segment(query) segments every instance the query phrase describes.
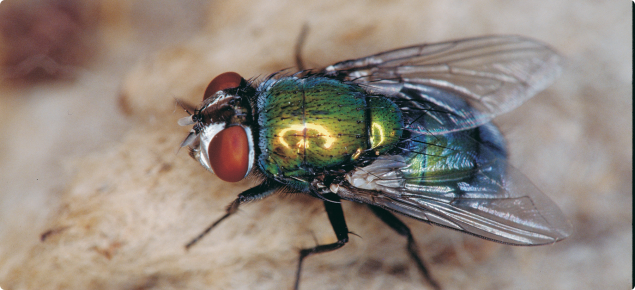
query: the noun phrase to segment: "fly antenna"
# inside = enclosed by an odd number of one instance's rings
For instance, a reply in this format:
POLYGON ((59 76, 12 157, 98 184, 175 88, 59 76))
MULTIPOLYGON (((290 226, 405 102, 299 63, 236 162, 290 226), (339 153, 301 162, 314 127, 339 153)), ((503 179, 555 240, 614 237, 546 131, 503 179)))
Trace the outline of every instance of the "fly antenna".
POLYGON ((182 100, 175 98, 175 101, 177 105, 178 105, 187 113, 191 116, 196 111, 196 107, 182 100))

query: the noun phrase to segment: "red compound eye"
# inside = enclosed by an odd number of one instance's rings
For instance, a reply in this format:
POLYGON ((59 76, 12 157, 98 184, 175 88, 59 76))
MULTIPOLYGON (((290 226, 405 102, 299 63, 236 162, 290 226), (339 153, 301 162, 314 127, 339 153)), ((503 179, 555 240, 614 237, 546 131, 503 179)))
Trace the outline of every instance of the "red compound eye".
POLYGON ((211 166, 215 174, 221 179, 228 182, 236 182, 242 180, 247 173, 249 160, 249 146, 246 132, 241 126, 232 126, 221 131, 213 137, 209 145, 208 152, 211 166))
POLYGON ((230 88, 234 88, 239 87, 243 79, 240 75, 234 72, 226 72, 217 76, 212 80, 208 86, 205 91, 203 100, 204 100, 215 94, 218 91, 230 88))

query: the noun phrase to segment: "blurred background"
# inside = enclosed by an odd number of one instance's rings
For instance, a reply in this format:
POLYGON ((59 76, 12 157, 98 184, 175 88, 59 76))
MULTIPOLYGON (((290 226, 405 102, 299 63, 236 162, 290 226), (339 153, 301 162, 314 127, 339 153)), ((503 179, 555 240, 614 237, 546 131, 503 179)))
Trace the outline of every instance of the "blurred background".
MULTIPOLYGON (((0 3, 0 286, 4 289, 291 289, 298 249, 335 241, 320 201, 297 195, 271 197, 245 207, 188 253, 182 246, 224 212, 224 207, 251 184, 248 180, 234 185, 221 182, 177 148, 189 130, 175 124, 185 113, 174 104, 175 97, 198 103, 209 80, 224 71, 235 71, 246 77, 261 76, 294 66, 294 46, 304 23, 310 27, 303 54, 307 67, 321 67, 339 61, 403 46, 491 34, 515 34, 531 37, 551 45, 567 59, 563 75, 551 86, 518 109, 495 120, 508 138, 511 162, 559 205, 576 230, 571 237, 552 246, 523 248, 501 245, 402 218, 410 225, 434 276, 447 289, 622 289, 631 285, 632 257, 632 10, 627 1, 460 1, 368 0, 307 2, 276 0, 201 1, 129 0, 5 0, 0 3)), ((404 252, 405 242, 380 223, 362 206, 346 202, 344 207, 350 230, 359 235, 341 250, 306 259, 302 289, 410 289, 427 287, 404 252)))

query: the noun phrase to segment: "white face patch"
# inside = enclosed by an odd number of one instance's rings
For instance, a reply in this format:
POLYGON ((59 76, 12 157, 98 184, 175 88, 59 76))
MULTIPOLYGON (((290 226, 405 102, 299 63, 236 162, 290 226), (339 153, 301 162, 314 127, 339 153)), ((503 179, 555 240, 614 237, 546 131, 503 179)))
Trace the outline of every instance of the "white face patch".
MULTIPOLYGON (((205 127, 203 131, 199 135, 200 144, 199 147, 200 153, 196 156, 199 162, 208 170, 213 173, 210 162, 208 149, 210 144, 212 140, 218 133, 226 128, 224 123, 217 123, 215 124, 211 124, 205 127)), ((254 144, 252 132, 250 127, 246 127, 240 126, 244 129, 247 136, 249 149, 249 162, 247 171, 245 177, 249 175, 252 169, 255 162, 255 157, 254 144)))
POLYGON ((208 107, 211 106, 212 106, 228 98, 235 97, 234 95, 227 94, 223 91, 218 91, 209 99, 213 100, 212 102, 205 106, 205 108, 203 108, 203 110, 208 107))
POLYGON ((249 175, 251 171, 255 161, 255 155, 253 137, 252 132, 250 127, 243 127, 246 133, 248 139, 249 151, 249 162, 248 169, 245 175, 245 177, 249 175))
POLYGON ((214 136, 222 130, 226 128, 224 123, 217 123, 215 124, 211 124, 205 127, 203 131, 199 134, 200 146, 199 144, 200 153, 198 156, 198 161, 209 171, 213 172, 209 160, 209 155, 208 151, 209 145, 214 136))

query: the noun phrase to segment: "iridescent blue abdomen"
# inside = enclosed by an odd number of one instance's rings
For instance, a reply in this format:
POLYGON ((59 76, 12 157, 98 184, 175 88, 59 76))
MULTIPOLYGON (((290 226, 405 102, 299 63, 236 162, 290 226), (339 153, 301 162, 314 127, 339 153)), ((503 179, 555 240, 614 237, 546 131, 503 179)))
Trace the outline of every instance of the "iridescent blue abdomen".
MULTIPOLYGON (((402 155, 407 165, 400 169, 408 187, 412 190, 425 192, 430 191, 446 191, 450 192, 465 191, 462 184, 470 184, 486 191, 488 187, 497 192, 506 170, 506 161, 507 155, 505 141, 497 127, 490 123, 466 130, 436 135, 427 133, 428 123, 438 122, 438 120, 428 115, 423 116, 410 114, 406 114, 403 121, 408 125, 408 133, 405 133, 399 146, 404 149, 402 155), (435 190, 428 190, 433 186, 435 190)), ((430 88, 429 93, 434 94, 443 94, 442 98, 451 103, 460 110, 474 110, 462 99, 450 93, 430 88)), ((427 104, 431 110, 439 111, 444 109, 431 104, 427 104)))

